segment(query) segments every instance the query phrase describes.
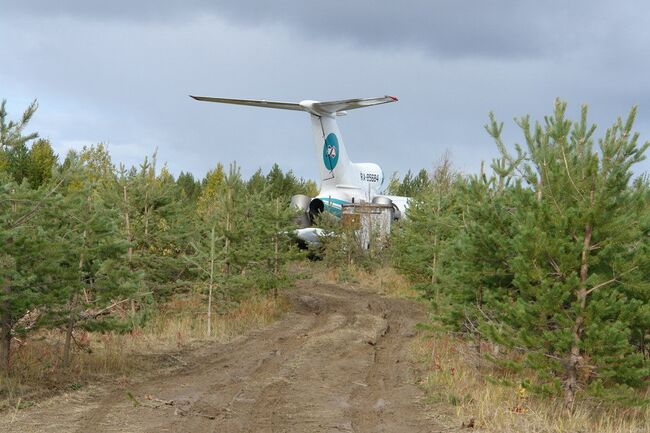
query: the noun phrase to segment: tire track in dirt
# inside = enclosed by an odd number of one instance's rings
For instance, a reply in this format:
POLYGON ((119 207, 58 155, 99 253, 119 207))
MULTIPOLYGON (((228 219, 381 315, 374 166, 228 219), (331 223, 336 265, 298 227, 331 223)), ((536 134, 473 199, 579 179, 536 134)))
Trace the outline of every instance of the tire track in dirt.
POLYGON ((8 417, 0 417, 0 431, 50 432, 279 432, 422 432, 435 430, 420 402, 422 394, 416 385, 417 369, 408 354, 408 343, 414 335, 415 323, 426 320, 425 307, 407 300, 382 298, 378 295, 346 289, 336 285, 303 282, 289 293, 294 308, 282 320, 226 344, 209 343, 204 347, 183 353, 187 365, 174 374, 150 379, 128 389, 141 405, 135 407, 122 388, 94 396, 81 396, 72 401, 54 402, 20 412, 9 428, 8 417))
POLYGON ((367 386, 358 389, 353 396, 356 408, 352 415, 352 419, 354 431, 373 432, 430 432, 432 427, 425 419, 425 414, 419 403, 420 393, 415 391, 415 384, 419 378, 419 373, 415 365, 409 362, 407 342, 415 334, 414 327, 419 320, 423 321, 423 317, 412 317, 408 314, 412 307, 401 300, 391 300, 392 305, 383 305, 379 308, 387 314, 388 328, 375 347, 372 364, 368 371, 365 382, 367 386))

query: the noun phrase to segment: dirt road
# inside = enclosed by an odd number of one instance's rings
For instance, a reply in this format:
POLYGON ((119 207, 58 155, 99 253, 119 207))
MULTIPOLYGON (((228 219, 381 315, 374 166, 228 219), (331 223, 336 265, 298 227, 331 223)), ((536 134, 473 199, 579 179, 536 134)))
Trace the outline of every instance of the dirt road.
POLYGON ((415 334, 413 325, 425 319, 424 306, 407 300, 382 298, 378 295, 350 290, 335 285, 303 283, 291 291, 292 309, 283 319, 270 326, 227 344, 213 344, 181 355, 184 366, 173 374, 150 379, 139 384, 95 393, 81 393, 12 414, 5 414, 0 420, 0 431, 25 432, 373 432, 430 432, 439 430, 427 416, 420 402, 422 394, 416 385, 418 367, 409 360, 408 345, 415 334))

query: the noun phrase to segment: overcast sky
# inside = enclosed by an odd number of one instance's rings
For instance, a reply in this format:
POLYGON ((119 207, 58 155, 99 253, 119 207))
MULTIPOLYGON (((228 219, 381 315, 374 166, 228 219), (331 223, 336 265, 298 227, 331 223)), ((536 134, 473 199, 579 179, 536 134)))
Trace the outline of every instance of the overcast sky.
MULTIPOLYGON (((354 162, 378 162, 387 174, 432 167, 446 150, 457 167, 466 172, 477 172, 482 159, 489 162, 497 152, 483 128, 490 110, 506 123, 505 134, 510 143, 521 140, 512 118, 528 113, 537 119, 551 111, 555 96, 568 101, 570 114, 576 116, 582 103, 590 104, 591 117, 602 132, 619 115, 624 115, 634 103, 640 105, 637 126, 643 140, 650 140, 650 3, 643 1, 473 1, 463 0, 339 1, 277 0, 273 1, 129 0, 94 1, 85 0, 0 0, 0 98, 6 98, 14 119, 36 97, 41 105, 30 127, 50 140, 61 157, 69 149, 100 142, 107 143, 115 161, 135 165, 157 148, 159 161, 166 162, 174 174, 188 170, 201 177, 218 162, 238 161, 247 176, 261 166, 265 171, 275 162, 303 177, 315 178, 318 171, 307 113, 201 103, 189 99, 188 94, 287 101, 338 99, 396 94, 400 102, 351 112, 339 121, 348 151, 354 162)), ((650 169, 650 163, 644 161, 641 170, 650 169)))

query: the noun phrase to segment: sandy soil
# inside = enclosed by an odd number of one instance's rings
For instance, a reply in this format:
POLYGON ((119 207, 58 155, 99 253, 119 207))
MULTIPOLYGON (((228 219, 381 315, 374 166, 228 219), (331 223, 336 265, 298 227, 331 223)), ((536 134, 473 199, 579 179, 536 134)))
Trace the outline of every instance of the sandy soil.
POLYGON ((335 285, 303 283, 289 293, 293 309, 276 323, 226 344, 208 344, 184 352, 179 356, 182 366, 172 374, 163 373, 136 384, 78 392, 55 398, 31 408, 0 416, 0 431, 23 432, 392 432, 433 432, 442 430, 427 415, 422 403, 423 393, 415 384, 420 376, 417 365, 410 360, 408 345, 415 335, 414 324, 425 320, 425 306, 407 300, 383 298, 375 294, 349 290, 335 285))

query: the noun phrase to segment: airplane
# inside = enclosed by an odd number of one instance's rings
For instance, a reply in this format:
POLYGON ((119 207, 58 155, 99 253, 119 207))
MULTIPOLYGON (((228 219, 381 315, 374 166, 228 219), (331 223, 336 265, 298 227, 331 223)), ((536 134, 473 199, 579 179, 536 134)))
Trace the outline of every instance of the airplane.
POLYGON ((343 204, 363 203, 387 204, 393 206, 393 219, 404 218, 409 202, 409 197, 387 195, 381 194, 381 187, 385 179, 384 174, 380 166, 374 163, 354 163, 350 160, 337 124, 336 117, 346 115, 349 110, 396 102, 397 98, 393 96, 327 101, 304 100, 300 102, 285 102, 260 100, 221 98, 189 95, 195 100, 209 102, 308 112, 310 115, 317 160, 320 167, 321 188, 316 198, 303 195, 294 195, 290 203, 301 212, 301 226, 296 233, 298 238, 307 244, 318 244, 320 236, 324 234, 322 229, 311 226, 319 214, 326 211, 340 217, 343 204))

